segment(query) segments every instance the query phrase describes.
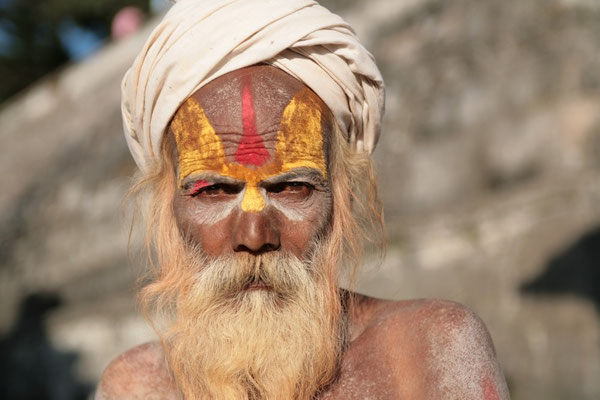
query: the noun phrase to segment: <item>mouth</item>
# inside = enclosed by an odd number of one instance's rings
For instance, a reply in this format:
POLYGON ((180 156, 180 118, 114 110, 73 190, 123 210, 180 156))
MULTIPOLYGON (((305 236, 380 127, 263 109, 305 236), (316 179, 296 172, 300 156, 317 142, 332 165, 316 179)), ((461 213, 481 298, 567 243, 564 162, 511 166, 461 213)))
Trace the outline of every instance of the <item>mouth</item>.
POLYGON ((264 282, 263 280, 259 278, 248 283, 244 289, 246 291, 263 290, 268 291, 272 290, 272 287, 264 282))

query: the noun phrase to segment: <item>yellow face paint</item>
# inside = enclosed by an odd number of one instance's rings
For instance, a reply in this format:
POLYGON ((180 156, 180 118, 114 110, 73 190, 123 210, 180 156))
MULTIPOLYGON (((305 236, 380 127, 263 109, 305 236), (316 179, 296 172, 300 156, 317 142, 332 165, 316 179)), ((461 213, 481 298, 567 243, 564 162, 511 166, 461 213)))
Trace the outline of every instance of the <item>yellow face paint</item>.
POLYGON ((251 158, 247 151, 254 152, 261 151, 260 156, 264 157, 266 149, 258 147, 262 144, 262 139, 253 139, 247 142, 250 149, 242 151, 242 144, 240 144, 235 159, 226 156, 221 139, 212 126, 200 104, 193 98, 188 99, 180 108, 175 116, 171 125, 176 141, 179 155, 178 164, 179 169, 178 182, 181 187, 185 178, 193 174, 209 171, 245 182, 246 186, 241 205, 242 210, 246 212, 261 212, 267 204, 259 188, 259 183, 266 179, 289 171, 295 168, 306 167, 316 169, 326 178, 326 166, 323 148, 322 113, 323 103, 313 92, 306 88, 295 95, 284 110, 277 136, 274 156, 270 160, 251 158), (249 161, 242 164, 239 160, 249 161))
POLYGON ((241 205, 242 210, 246 212, 259 212, 263 210, 266 205, 265 200, 255 184, 247 185, 246 191, 243 197, 241 205))
POLYGON ((303 167, 310 167, 319 170, 326 179, 326 167, 323 149, 322 114, 322 103, 309 89, 305 89, 292 99, 284 111, 277 140, 276 151, 276 157, 281 163, 281 172, 286 172, 294 168, 303 167))
POLYGON ((178 181, 180 188, 184 178, 195 172, 204 171, 212 171, 219 172, 222 168, 221 162, 225 157, 221 140, 210 123, 202 108, 198 102, 191 98, 183 104, 173 120, 171 126, 175 136, 178 150, 178 155, 179 177, 178 181))

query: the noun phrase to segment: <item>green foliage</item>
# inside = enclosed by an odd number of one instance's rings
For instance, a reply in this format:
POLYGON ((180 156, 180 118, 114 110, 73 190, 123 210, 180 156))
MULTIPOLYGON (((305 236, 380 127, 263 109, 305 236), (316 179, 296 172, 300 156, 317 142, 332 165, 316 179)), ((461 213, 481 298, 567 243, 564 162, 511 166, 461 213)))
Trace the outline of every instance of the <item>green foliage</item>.
POLYGON ((6 0, 0 2, 0 45, 0 102, 5 100, 45 74, 68 62, 69 56, 59 36, 59 29, 65 22, 74 23, 80 27, 92 29, 104 38, 108 37, 112 18, 122 8, 130 5, 137 6, 146 12, 148 11, 148 0, 6 0))

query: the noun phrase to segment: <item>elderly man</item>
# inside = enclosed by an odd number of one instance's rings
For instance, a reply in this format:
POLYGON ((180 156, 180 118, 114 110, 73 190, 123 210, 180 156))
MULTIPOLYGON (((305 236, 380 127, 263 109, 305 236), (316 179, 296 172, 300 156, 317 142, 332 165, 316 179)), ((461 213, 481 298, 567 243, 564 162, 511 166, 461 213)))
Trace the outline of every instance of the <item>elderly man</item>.
POLYGON ((138 346, 115 359, 104 373, 95 398, 99 399, 508 399, 508 394, 489 335, 481 321, 465 307, 441 300, 390 302, 360 295, 339 287, 340 274, 352 274, 358 265, 365 238, 379 244, 383 232, 370 156, 377 140, 383 104, 383 82, 370 54, 360 45, 347 23, 310 0, 179 0, 159 24, 123 81, 123 117, 128 144, 142 172, 134 193, 146 193, 154 275, 141 294, 142 303, 161 341, 138 346))

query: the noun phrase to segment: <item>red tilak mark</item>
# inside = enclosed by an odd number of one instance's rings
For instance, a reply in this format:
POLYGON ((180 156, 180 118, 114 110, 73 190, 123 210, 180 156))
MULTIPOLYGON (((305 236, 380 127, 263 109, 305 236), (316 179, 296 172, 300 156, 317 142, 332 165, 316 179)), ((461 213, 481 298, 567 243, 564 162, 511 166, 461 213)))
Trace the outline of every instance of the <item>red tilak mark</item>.
POLYGON ((496 387, 493 381, 488 375, 484 375, 482 381, 484 400, 500 400, 500 396, 496 387))
POLYGON ((245 79, 243 83, 242 96, 242 109, 243 133, 241 141, 235 154, 235 161, 242 164, 258 166, 262 166, 268 159, 270 155, 264 145, 262 138, 257 134, 256 123, 256 119, 252 96, 249 85, 249 79, 245 79))
POLYGON ((194 183, 192 189, 188 192, 193 194, 197 193, 203 188, 211 185, 210 183, 204 180, 199 180, 194 183))

